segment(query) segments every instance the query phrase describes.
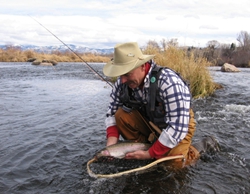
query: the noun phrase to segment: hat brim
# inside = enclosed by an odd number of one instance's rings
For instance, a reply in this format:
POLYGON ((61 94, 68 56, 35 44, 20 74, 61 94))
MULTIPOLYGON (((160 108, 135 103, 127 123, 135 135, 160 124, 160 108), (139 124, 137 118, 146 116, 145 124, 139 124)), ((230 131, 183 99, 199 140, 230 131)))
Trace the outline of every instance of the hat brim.
POLYGON ((132 64, 130 63, 126 65, 122 64, 124 65, 115 64, 113 60, 107 63, 103 68, 103 72, 105 76, 112 77, 117 77, 125 74, 142 65, 151 59, 153 59, 155 55, 143 55, 143 59, 141 59, 141 58, 136 61, 134 65, 130 65, 132 64))

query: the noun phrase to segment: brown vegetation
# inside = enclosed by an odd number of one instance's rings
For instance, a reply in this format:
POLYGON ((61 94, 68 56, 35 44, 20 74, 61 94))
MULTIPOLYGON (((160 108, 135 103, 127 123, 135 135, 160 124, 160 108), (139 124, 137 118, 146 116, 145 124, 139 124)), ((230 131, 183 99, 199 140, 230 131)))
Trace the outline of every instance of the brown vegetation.
POLYGON ((172 45, 172 42, 166 43, 164 50, 162 50, 150 41, 144 51, 145 54, 151 54, 155 55, 155 60, 157 64, 170 68, 174 70, 182 76, 190 85, 190 89, 192 94, 194 98, 205 97, 213 94, 216 89, 220 87, 214 82, 207 67, 211 66, 212 64, 202 57, 195 57, 195 52, 187 52, 184 50, 172 45))
POLYGON ((55 61, 60 62, 82 62, 82 60, 77 56, 78 54, 84 61, 89 62, 107 62, 111 59, 109 55, 99 55, 91 53, 79 53, 75 54, 71 51, 63 52, 56 51, 48 54, 44 53, 39 53, 32 50, 28 50, 22 51, 21 49, 11 46, 9 46, 6 50, 0 49, 0 61, 3 62, 26 62, 33 58, 38 60, 41 61, 46 59, 47 60, 55 61))

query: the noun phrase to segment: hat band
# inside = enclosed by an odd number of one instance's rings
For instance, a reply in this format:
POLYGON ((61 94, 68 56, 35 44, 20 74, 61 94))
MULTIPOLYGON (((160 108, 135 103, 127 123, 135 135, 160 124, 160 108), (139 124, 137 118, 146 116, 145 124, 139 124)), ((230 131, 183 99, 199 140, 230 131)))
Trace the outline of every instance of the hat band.
POLYGON ((127 65, 133 63, 131 64, 137 64, 137 62, 141 59, 139 58, 136 59, 131 61, 120 63, 116 62, 115 60, 113 61, 115 64, 116 65, 122 66, 123 65, 127 65), (134 63, 134 62, 135 62, 136 63, 134 63))

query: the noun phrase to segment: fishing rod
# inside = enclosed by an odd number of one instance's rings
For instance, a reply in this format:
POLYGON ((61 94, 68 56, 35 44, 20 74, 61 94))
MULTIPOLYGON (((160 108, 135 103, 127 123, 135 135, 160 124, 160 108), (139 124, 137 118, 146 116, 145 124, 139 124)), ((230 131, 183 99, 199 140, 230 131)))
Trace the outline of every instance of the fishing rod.
POLYGON ((112 87, 114 86, 108 81, 99 73, 94 69, 79 55, 73 50, 65 43, 53 33, 38 21, 34 18, 29 15, 33 20, 34 20, 40 25, 44 28, 57 39, 64 45, 73 53, 78 57, 86 64, 88 68, 100 77, 102 81, 103 80, 104 81, 112 87))

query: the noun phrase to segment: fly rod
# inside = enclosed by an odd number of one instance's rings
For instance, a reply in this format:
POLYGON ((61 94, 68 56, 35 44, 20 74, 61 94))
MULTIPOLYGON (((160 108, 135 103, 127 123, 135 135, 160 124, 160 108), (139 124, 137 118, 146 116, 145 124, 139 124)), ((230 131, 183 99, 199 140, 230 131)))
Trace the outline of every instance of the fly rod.
POLYGON ((102 80, 109 84, 112 88, 114 86, 108 81, 99 73, 94 69, 79 55, 73 50, 65 43, 53 33, 38 21, 34 18, 30 16, 33 20, 34 20, 40 25, 44 28, 52 35, 57 39, 64 45, 73 53, 78 57, 86 64, 88 68, 100 77, 101 79, 102 80))

